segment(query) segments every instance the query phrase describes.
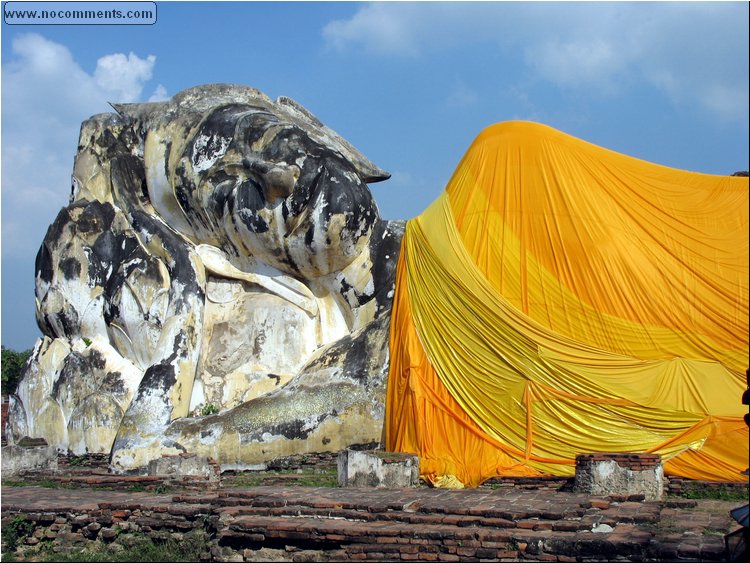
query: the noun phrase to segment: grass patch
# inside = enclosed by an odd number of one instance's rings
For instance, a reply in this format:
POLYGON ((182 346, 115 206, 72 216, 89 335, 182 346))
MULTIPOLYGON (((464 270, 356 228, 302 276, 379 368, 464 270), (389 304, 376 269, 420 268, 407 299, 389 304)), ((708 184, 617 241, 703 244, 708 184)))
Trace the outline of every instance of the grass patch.
POLYGON ((3 479, 1 483, 3 485, 1 486, 14 487, 22 487, 29 486, 29 483, 23 481, 13 480, 9 480, 3 479))
POLYGON ((246 472, 230 477, 222 478, 226 487, 252 487, 278 484, 282 481, 284 485, 293 486, 324 487, 332 488, 337 487, 337 468, 307 468, 300 471, 296 470, 289 470, 246 472))
POLYGON ((171 539, 157 543, 144 536, 135 538, 132 544, 127 547, 117 544, 95 548, 82 549, 66 552, 54 552, 48 548, 33 554, 32 559, 20 558, 11 552, 7 554, 2 561, 22 561, 29 560, 47 562, 127 562, 138 561, 161 562, 188 562, 205 560, 209 557, 207 536, 194 535, 179 541, 171 539))
POLYGON ((79 456, 73 455, 68 456, 68 465, 72 467, 82 467, 88 465, 88 456, 84 455, 79 456))
POLYGON ((680 497, 689 499, 700 500, 742 501, 748 502, 748 489, 739 489, 735 487, 726 487, 722 485, 718 487, 706 487, 684 490, 680 497))
POLYGON ((34 526, 33 522, 28 521, 25 517, 19 515, 10 520, 2 529, 2 542, 6 549, 11 552, 15 550, 20 542, 33 532, 34 526))
POLYGON ((708 527, 703 530, 703 535, 708 536, 724 536, 729 532, 727 531, 729 530, 716 528, 708 527))
POLYGON ((39 479, 34 478, 26 480, 2 480, 2 486, 15 487, 24 487, 33 486, 51 489, 59 489, 57 488, 69 489, 76 488, 75 484, 71 483, 62 483, 59 481, 53 479, 45 478, 39 479))

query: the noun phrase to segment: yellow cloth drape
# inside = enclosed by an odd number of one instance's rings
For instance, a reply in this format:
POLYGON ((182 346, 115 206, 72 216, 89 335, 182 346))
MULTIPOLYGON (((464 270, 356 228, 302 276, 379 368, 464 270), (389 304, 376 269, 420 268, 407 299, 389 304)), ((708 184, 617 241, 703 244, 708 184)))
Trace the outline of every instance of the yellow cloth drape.
POLYGON ((444 192, 421 216, 407 223, 399 264, 391 330, 391 363, 386 416, 386 444, 389 449, 419 453, 424 476, 434 481, 448 474, 473 487, 494 475, 572 475, 577 452, 653 452, 662 454, 667 472, 692 478, 737 481, 748 464, 748 431, 741 402, 748 359, 748 178, 705 175, 666 168, 608 151, 539 124, 512 121, 487 128, 471 145, 444 192))

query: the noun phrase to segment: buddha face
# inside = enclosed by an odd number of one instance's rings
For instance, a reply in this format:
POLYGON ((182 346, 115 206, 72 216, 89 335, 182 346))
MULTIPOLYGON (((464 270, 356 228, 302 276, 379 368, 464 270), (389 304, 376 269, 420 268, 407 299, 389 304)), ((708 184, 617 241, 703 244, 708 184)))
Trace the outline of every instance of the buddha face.
POLYGON ((366 249, 378 212, 368 187, 351 163, 335 150, 316 142, 300 127, 284 121, 272 113, 252 106, 236 104, 221 107, 209 113, 197 127, 174 166, 171 181, 175 196, 199 242, 214 242, 236 256, 251 256, 288 274, 310 279, 342 270, 366 249))

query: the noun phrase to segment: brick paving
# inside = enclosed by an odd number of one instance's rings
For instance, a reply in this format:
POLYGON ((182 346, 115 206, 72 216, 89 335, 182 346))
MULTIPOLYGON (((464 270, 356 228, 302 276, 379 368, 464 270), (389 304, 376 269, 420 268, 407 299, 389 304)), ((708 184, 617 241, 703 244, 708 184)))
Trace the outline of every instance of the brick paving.
POLYGON ((2 487, 2 520, 22 513, 40 526, 49 526, 39 537, 104 541, 115 536, 114 527, 152 534, 183 534, 206 524, 213 538, 209 559, 217 561, 312 560, 351 561, 355 560, 444 561, 663 561, 718 561, 726 559, 724 535, 738 528, 728 513, 742 502, 675 499, 647 502, 550 490, 502 489, 447 490, 426 488, 389 490, 383 489, 264 486, 162 494, 91 489, 51 489, 32 487, 2 487))

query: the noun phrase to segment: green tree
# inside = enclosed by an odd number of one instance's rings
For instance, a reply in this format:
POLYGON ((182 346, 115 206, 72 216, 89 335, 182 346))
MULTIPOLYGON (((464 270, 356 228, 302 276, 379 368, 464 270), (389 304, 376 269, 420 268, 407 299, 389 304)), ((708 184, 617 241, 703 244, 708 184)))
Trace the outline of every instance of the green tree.
POLYGON ((14 393, 21 378, 26 361, 30 357, 32 350, 30 349, 20 352, 2 346, 1 349, 2 354, 1 361, 2 376, 1 385, 3 394, 9 394, 14 393))

